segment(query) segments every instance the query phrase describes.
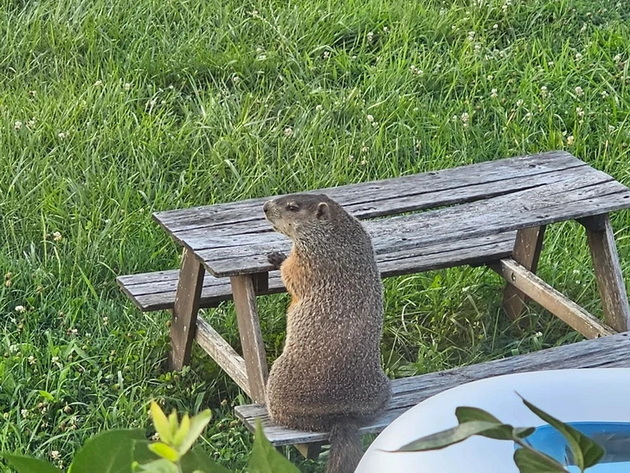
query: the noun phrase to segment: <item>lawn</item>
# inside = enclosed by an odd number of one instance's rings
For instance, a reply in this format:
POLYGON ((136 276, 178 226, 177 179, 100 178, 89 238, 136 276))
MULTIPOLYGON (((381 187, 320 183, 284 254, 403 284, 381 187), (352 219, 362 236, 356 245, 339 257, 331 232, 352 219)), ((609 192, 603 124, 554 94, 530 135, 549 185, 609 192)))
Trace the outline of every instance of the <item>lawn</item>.
MULTIPOLYGON (((398 0, 328 1, 110 0, 27 1, 0 0, 0 213, 0 322, 2 326, 0 373, 0 451, 31 453, 66 465, 74 450, 88 437, 105 428, 148 425, 147 409, 150 398, 189 413, 211 406, 215 416, 205 435, 205 448, 227 467, 242 468, 252 440, 231 414, 232 405, 246 401, 235 385, 197 351, 191 366, 180 373, 162 372, 168 346, 168 313, 139 313, 115 286, 116 275, 178 267, 178 249, 150 218, 152 212, 396 176, 552 149, 565 149, 630 186, 630 11, 623 0, 398 0)), ((481 269, 463 268, 387 280, 383 362, 389 376, 397 377, 444 369, 579 340, 579 336, 534 306, 517 327, 500 314, 500 279, 481 269)), ((596 314, 601 313, 581 229, 570 223, 548 232, 540 270, 544 278, 596 314)), ((270 361, 282 350, 286 296, 273 296, 260 304, 263 330, 270 361)), ((620 211, 613 219, 626 280, 630 280, 630 213, 620 211)), ((233 308, 228 303, 205 316, 238 347, 233 308)), ((318 463, 300 462, 303 471, 323 471, 318 463)))

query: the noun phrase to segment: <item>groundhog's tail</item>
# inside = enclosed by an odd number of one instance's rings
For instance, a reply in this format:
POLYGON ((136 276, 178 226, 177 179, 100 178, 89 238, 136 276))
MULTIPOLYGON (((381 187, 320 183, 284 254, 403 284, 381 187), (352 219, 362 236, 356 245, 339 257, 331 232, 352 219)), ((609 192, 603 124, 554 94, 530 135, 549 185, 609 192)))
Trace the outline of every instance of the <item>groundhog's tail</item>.
POLYGON ((355 470, 363 454, 362 447, 357 424, 353 421, 345 420, 332 426, 330 433, 330 447, 326 473, 354 473, 355 470))

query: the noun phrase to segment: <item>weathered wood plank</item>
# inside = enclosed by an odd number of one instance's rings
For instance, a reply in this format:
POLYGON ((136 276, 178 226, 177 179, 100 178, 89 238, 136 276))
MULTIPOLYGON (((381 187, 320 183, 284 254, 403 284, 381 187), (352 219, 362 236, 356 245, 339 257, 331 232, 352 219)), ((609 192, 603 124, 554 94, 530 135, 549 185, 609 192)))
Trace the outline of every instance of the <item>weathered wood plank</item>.
MULTIPOLYGON (((596 212, 600 206, 615 206, 616 201, 612 194, 625 194, 630 199, 630 190, 604 173, 593 170, 585 175, 567 173, 556 178, 553 182, 547 185, 511 192, 491 198, 469 202, 447 208, 394 218, 399 225, 412 225, 411 231, 415 230, 418 216, 433 215, 440 219, 451 217, 462 227, 461 219, 470 216, 499 216, 507 214, 523 213, 522 218, 528 220, 521 228, 533 226, 540 220, 551 222, 575 218, 571 215, 585 216, 592 215, 584 206, 594 207, 596 212)), ((243 233, 211 234, 205 229, 199 228, 178 232, 172 235, 185 245, 198 252, 207 248, 218 249, 269 243, 278 240, 278 236, 270 231, 271 227, 267 225, 263 231, 253 231, 248 227, 243 233)), ((380 219, 366 224, 375 234, 379 234, 380 219)), ((621 206, 630 206, 630 200, 621 201, 621 206)), ((381 230, 389 231, 390 227, 385 223, 381 230)), ((263 219, 262 211, 258 210, 259 218, 263 219)))
MULTIPOLYGON (((449 205, 453 205, 481 199, 486 199, 546 185, 554 185, 565 175, 554 171, 511 178, 506 176, 496 177, 494 181, 492 176, 484 176, 488 181, 479 182, 480 176, 472 174, 467 177, 474 183, 463 187, 449 187, 444 189, 426 188, 414 186, 406 194, 404 187, 400 189, 393 185, 391 189, 381 189, 368 183, 362 184, 373 192, 371 197, 365 196, 364 201, 354 202, 347 196, 337 192, 313 191, 319 193, 326 193, 341 203, 348 212, 361 219, 383 216, 391 216, 407 212, 423 210, 449 205)), ((195 219, 187 225, 173 231, 176 238, 185 239, 185 236, 179 234, 194 231, 209 238, 231 235, 236 235, 269 231, 269 225, 264 219, 261 209, 265 199, 257 199, 254 203, 244 209, 235 210, 230 216, 232 219, 230 223, 204 225, 195 219)), ((563 173, 570 172, 579 175, 590 173, 592 169, 586 166, 562 169, 563 173)))
MULTIPOLYGON (((484 236, 535 226, 540 226, 560 221, 601 213, 603 209, 630 207, 630 189, 623 188, 623 192, 609 193, 608 182, 605 186, 593 186, 544 197, 546 207, 538 205, 531 194, 481 201, 433 211, 366 222, 366 228, 371 235, 376 253, 403 251, 445 241, 484 236)), ((224 241, 215 242, 219 246, 197 251, 209 271, 218 276, 227 276, 239 273, 254 273, 273 269, 264 256, 268 252, 286 248, 289 242, 279 234, 266 233, 258 235, 245 235, 240 238, 227 236, 224 241), (231 261, 225 257, 238 254, 238 258, 231 261)), ((202 244, 201 240, 191 239, 191 245, 202 244)))
POLYGON ((216 363, 238 384, 241 389, 251 397, 250 389, 247 377, 245 362, 243 358, 208 324, 203 318, 198 318, 197 323, 196 340, 204 351, 211 356, 216 363))
POLYGON ((204 276, 204 267, 190 250, 184 250, 181 270, 173 308, 170 332, 171 346, 171 352, 169 358, 169 367, 173 370, 179 370, 190 361, 191 353, 199 307, 199 296, 201 292, 204 276))
MULTIPOLYGON (((387 277, 469 264, 476 265, 510 256, 514 244, 515 232, 506 233, 462 240, 445 242, 408 251, 377 255, 377 262, 382 276, 387 277)), ((117 279, 123 290, 142 311, 150 311, 172 308, 179 270, 172 270, 128 276, 122 276, 117 279), (155 274, 155 283, 151 278, 155 274)), ((200 301, 200 307, 214 307, 223 301, 232 299, 231 287, 227 278, 218 278, 206 273, 200 301)), ((269 275, 269 286, 267 290, 256 290, 257 295, 285 292, 278 271, 271 271, 269 275)), ((283 250, 288 251, 290 245, 287 240, 287 247, 283 250)), ((261 253, 260 258, 267 258, 261 253)), ((238 261, 238 253, 234 255, 238 261)))
MULTIPOLYGON (((509 182, 513 179, 528 178, 535 182, 536 176, 553 173, 559 174, 568 169, 584 168, 590 169, 586 164, 564 151, 552 151, 544 153, 485 162, 413 175, 329 188, 313 191, 327 194, 344 205, 358 207, 354 210, 365 218, 386 215, 403 212, 425 208, 432 208, 480 198, 492 192, 483 186, 499 183, 495 188, 514 189, 520 187, 509 182), (444 202, 431 193, 443 191, 455 192, 458 188, 469 188, 468 193, 461 194, 456 201, 447 193, 443 193, 444 202), (430 194, 419 206, 410 202, 399 204, 401 198, 430 194), (368 208, 362 212, 360 207, 368 203, 368 208)), ((222 226, 227 225, 231 226, 243 222, 250 222, 267 198, 259 198, 237 202, 154 213, 154 217, 168 231, 174 233, 193 228, 222 226)))
MULTIPOLYGON (((533 353, 469 366, 461 368, 400 379, 391 381, 393 395, 386 411, 362 429, 362 433, 378 433, 400 415, 418 403, 441 392, 468 382, 501 375, 539 370, 581 368, 630 367, 630 333, 625 332, 619 334, 548 349, 533 353)), ((299 443, 321 442, 327 440, 327 434, 298 431, 281 427, 270 422, 264 406, 257 405, 235 407, 236 414, 253 431, 255 418, 260 418, 266 435, 275 446, 299 443)))
POLYGON ((253 281, 252 277, 248 275, 230 277, 241 343, 249 385, 248 392, 251 398, 257 402, 264 402, 265 396, 265 388, 268 372, 265 350, 260 327, 253 281))
POLYGON ((488 265, 507 281, 516 287, 529 297, 583 335, 588 338, 595 338, 616 333, 614 329, 601 322, 577 304, 569 299, 512 259, 504 259, 495 265, 488 265))
MULTIPOLYGON (((538 261, 542 250, 545 230, 546 226, 538 226, 518 230, 512 256, 514 260, 533 273, 536 273, 538 261)), ((526 302, 526 295, 513 285, 508 283, 504 290, 503 299, 502 303, 504 310, 510 319, 515 320, 520 316, 526 302)))
POLYGON ((588 243, 598 286, 601 297, 605 317, 608 324, 618 331, 630 330, 630 308, 625 283, 621 269, 612 227, 608 214, 604 214, 581 220, 586 227, 588 243))

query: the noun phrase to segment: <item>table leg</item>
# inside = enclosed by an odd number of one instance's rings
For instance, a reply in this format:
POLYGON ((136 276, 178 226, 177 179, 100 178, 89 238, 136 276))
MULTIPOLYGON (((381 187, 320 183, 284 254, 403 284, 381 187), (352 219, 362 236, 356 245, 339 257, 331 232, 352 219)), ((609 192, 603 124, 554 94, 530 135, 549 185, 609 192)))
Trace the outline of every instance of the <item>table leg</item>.
POLYGON ((183 257, 172 315, 170 334, 171 342, 171 351, 169 359, 169 368, 173 370, 180 370, 184 365, 189 364, 195 332, 201 294, 205 272, 203 266, 194 255, 192 251, 185 249, 183 253, 183 257))
MULTIPOLYGON (((524 267, 535 274, 544 239, 545 226, 539 226, 518 230, 514 248, 512 258, 524 267)), ((507 284, 504 291, 503 300, 503 306, 505 311, 512 320, 516 320, 521 315, 524 305, 528 298, 524 293, 511 284, 507 284)))
POLYGON ((265 403, 265 388, 268 372, 266 357, 258 315, 254 282, 256 277, 252 275, 231 276, 231 283, 243 355, 252 399, 259 403, 265 403))
POLYGON ((321 452, 322 446, 327 443, 321 442, 306 444, 296 444, 295 446, 297 449, 306 459, 317 460, 321 452))
POLYGON ((602 305, 606 323, 619 332, 630 330, 630 309, 625 284, 622 273, 612 228, 608 214, 603 214, 579 220, 585 226, 596 279, 602 300, 602 305))

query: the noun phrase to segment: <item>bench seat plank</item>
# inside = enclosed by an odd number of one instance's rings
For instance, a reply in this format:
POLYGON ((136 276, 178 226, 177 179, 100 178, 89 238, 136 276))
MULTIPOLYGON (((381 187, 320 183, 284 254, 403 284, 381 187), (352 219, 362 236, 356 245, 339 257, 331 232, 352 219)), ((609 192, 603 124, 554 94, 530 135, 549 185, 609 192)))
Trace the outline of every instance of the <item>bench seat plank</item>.
MULTIPOLYGON (((392 397, 385 412, 362 428, 362 433, 378 433, 404 412, 422 401, 441 392, 468 382, 501 375, 540 370, 579 368, 630 367, 630 331, 619 334, 543 350, 534 353, 423 375, 399 379, 391 381, 392 397)), ((270 423, 264 406, 258 405, 235 406, 235 414, 253 431, 256 419, 260 418, 267 437, 275 446, 321 442, 327 440, 327 434, 292 430, 270 423)))
MULTIPOLYGON (((457 266, 465 264, 476 265, 491 261, 496 261, 511 254, 516 235, 514 231, 501 234, 424 246, 421 250, 408 251, 376 255, 381 276, 386 277, 457 266)), ((171 270, 117 277, 117 282, 125 293, 141 311, 172 309, 175 298, 179 273, 179 270, 171 270)), ((201 295, 200 307, 214 307, 221 302, 232 298, 229 278, 218 278, 206 273, 201 295)), ((258 294, 271 294, 285 291, 278 271, 269 271, 269 289, 258 294)), ((287 246, 281 249, 288 251, 290 246, 287 240, 287 246)), ((264 253, 260 253, 256 258, 265 258, 264 253)), ((237 266, 238 258, 232 264, 237 266)))

